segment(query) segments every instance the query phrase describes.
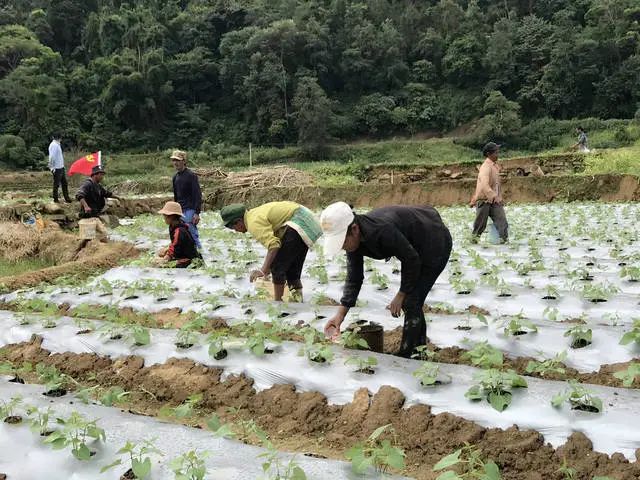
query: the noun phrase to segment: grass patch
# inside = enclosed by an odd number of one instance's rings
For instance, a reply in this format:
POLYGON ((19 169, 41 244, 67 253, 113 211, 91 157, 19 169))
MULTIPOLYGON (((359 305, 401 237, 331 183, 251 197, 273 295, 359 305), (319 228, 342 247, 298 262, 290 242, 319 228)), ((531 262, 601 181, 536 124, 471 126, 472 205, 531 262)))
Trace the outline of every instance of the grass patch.
POLYGON ((600 174, 627 174, 640 176, 640 140, 633 145, 629 147, 597 151, 586 156, 585 165, 586 165, 585 174, 591 175, 600 174))
POLYGON ((53 261, 37 258, 30 258, 18 261, 12 261, 0 258, 0 279, 4 276, 13 276, 28 272, 42 269, 54 265, 53 261))

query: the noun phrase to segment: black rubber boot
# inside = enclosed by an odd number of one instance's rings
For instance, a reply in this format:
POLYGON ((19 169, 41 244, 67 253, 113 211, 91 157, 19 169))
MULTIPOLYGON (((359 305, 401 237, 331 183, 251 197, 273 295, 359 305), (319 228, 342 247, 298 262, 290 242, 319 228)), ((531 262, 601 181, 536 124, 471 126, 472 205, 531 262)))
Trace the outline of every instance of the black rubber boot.
POLYGON ((397 355, 406 358, 410 358, 415 352, 415 348, 426 344, 426 323, 424 317, 421 317, 405 317, 402 337, 400 349, 397 355))

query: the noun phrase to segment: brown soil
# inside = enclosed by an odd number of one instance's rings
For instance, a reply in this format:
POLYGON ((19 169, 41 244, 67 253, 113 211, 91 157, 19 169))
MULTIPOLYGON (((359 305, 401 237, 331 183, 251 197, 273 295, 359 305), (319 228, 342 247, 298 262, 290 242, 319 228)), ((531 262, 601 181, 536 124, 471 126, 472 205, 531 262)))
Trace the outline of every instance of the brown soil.
MULTIPOLYGON (((253 205, 285 198, 304 204, 312 208, 322 208, 336 199, 340 199, 360 208, 372 208, 392 204, 401 204, 412 205, 427 204, 439 206, 467 204, 475 188, 476 180, 471 177, 459 179, 446 178, 435 180, 388 184, 372 183, 334 187, 311 186, 290 188, 284 187, 254 188, 241 194, 234 192, 214 192, 207 197, 206 204, 208 208, 220 208, 225 204, 241 201, 253 205)), ((537 176, 515 176, 505 179, 503 186, 505 200, 509 203, 545 203, 553 201, 627 201, 640 199, 640 190, 637 177, 626 175, 603 175, 587 176, 577 175, 536 177, 537 176)))
MULTIPOLYGON (((614 377, 614 373, 626 369, 632 362, 603 365, 598 372, 581 373, 574 369, 564 365, 565 374, 553 373, 548 373, 543 376, 537 373, 527 373, 526 368, 529 361, 536 359, 529 357, 521 357, 513 358, 504 356, 504 368, 515 370, 518 374, 559 381, 574 379, 583 383, 621 388, 625 388, 620 380, 614 377)), ((471 361, 462 357, 468 351, 458 347, 440 348, 429 342, 429 350, 436 353, 434 361, 444 363, 466 365, 472 365, 471 361)), ((398 352, 400 346, 403 328, 399 327, 391 331, 384 331, 384 353, 394 355, 398 352)), ((636 378, 632 386, 627 388, 640 388, 640 378, 636 378)), ((640 362, 638 357, 635 362, 640 362)))
POLYGON ((268 433, 277 447, 333 458, 342 458, 344 450, 366 437, 377 427, 391 422, 397 434, 397 440, 407 455, 407 474, 422 480, 433 480, 437 476, 430 469, 440 458, 468 442, 475 445, 500 466, 503 480, 563 480, 563 476, 557 472, 563 459, 576 470, 578 479, 590 479, 595 475, 608 475, 618 480, 634 480, 640 477, 640 462, 630 463, 617 453, 611 457, 593 451, 591 442, 581 433, 574 433, 565 445, 554 451, 536 431, 520 431, 516 425, 506 430, 483 428, 471 422, 447 413, 433 415, 428 406, 421 405, 405 408, 403 394, 394 388, 385 385, 373 396, 365 388, 356 392, 351 403, 341 406, 328 404, 326 398, 317 392, 298 393, 292 385, 278 385, 258 393, 252 388, 252 381, 242 376, 231 376, 221 382, 221 370, 196 364, 188 360, 171 359, 164 364, 145 367, 142 359, 135 356, 114 360, 90 354, 53 354, 41 348, 41 339, 34 338, 31 342, 4 347, 2 356, 12 362, 44 362, 82 382, 94 378, 103 387, 118 385, 132 393, 130 409, 145 414, 157 415, 160 407, 166 404, 177 405, 194 393, 203 393, 200 420, 215 410, 225 421, 252 418, 268 433), (231 406, 242 409, 232 417, 226 408, 231 406))
MULTIPOLYGON (((191 311, 183 312, 182 309, 177 307, 168 309, 164 309, 157 312, 149 312, 136 310, 130 307, 117 307, 118 316, 126 323, 134 323, 153 328, 168 328, 179 329, 187 323, 195 318, 196 314, 191 311)), ((227 328, 227 322, 220 318, 210 318, 206 327, 202 329, 203 333, 222 328, 227 328)), ((105 320, 104 306, 100 305, 95 305, 94 313, 91 319, 105 320)), ((74 308, 71 308, 69 304, 62 304, 59 308, 61 314, 74 316, 74 308)))
POLYGON ((62 234, 67 243, 53 244, 49 247, 73 252, 72 260, 55 266, 14 276, 0 277, 0 284, 6 290, 11 291, 34 286, 44 282, 49 282, 65 275, 84 276, 95 275, 99 270, 111 268, 117 265, 124 259, 136 257, 140 253, 133 245, 121 242, 102 243, 95 240, 90 242, 83 246, 74 235, 62 234), (68 237, 75 239, 71 241, 68 237))

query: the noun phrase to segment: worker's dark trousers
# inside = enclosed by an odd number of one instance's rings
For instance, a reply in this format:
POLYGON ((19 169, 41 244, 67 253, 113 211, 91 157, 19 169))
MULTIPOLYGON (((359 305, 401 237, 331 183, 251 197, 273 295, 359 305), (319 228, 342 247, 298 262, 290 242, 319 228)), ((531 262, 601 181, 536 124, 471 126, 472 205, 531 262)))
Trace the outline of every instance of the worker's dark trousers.
POLYGON ((426 323, 423 309, 425 300, 429 292, 446 266, 451 252, 452 244, 451 237, 447 229, 444 247, 441 252, 434 252, 434 255, 427 258, 423 258, 423 262, 419 278, 413 291, 408 294, 403 303, 403 308, 405 315, 401 345, 398 355, 403 357, 410 358, 413 353, 415 353, 415 347, 427 344, 426 329, 426 323))
POLYGON ((62 192, 64 197, 67 202, 71 201, 68 191, 68 186, 66 177, 65 172, 65 167, 59 169, 55 169, 53 173, 53 198, 54 202, 58 202, 58 195, 59 187, 62 186, 62 192))
POLYGON ((478 201, 476 205, 476 218, 473 227, 473 235, 477 237, 483 233, 486 228, 488 218, 491 218, 498 232, 500 238, 504 241, 508 241, 508 224, 504 208, 501 204, 478 201))

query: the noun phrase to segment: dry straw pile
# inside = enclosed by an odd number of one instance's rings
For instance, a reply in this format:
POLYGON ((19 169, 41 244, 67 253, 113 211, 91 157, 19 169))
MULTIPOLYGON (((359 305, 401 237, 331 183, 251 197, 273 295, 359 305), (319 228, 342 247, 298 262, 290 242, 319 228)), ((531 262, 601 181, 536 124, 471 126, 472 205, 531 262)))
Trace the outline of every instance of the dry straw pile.
POLYGON ((238 172, 228 172, 222 183, 221 191, 233 190, 234 191, 264 188, 283 187, 299 187, 313 184, 311 175, 303 171, 285 166, 272 166, 238 172))
POLYGON ((57 263, 68 261, 77 254, 79 240, 73 235, 62 232, 59 228, 49 227, 41 231, 33 227, 28 227, 20 223, 7 223, 0 223, 0 256, 8 261, 15 262, 31 257, 38 257, 53 261, 57 263))

